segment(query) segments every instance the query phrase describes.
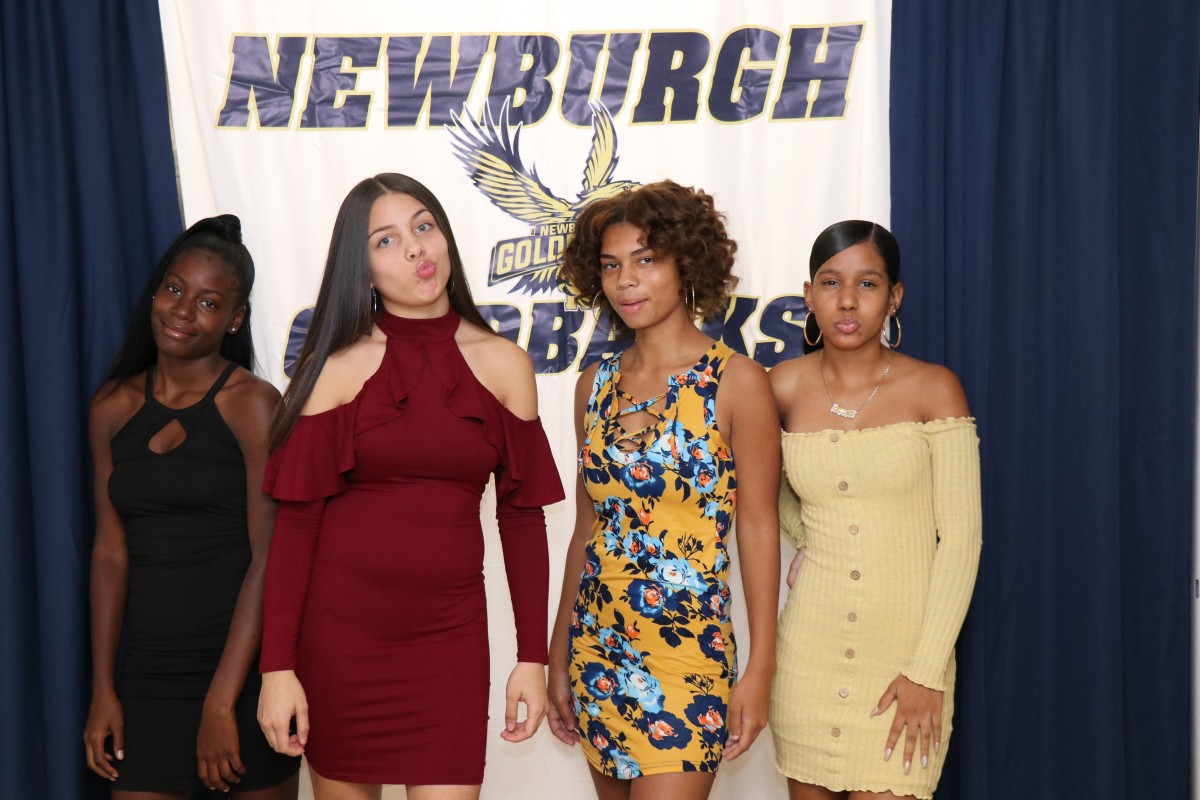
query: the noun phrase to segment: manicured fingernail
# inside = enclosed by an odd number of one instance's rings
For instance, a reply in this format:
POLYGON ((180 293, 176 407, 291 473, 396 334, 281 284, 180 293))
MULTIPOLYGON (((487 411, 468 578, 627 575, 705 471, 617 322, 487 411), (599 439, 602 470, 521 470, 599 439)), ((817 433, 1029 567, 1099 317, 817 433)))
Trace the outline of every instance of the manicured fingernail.
POLYGON ((118 759, 119 760, 123 760, 124 756, 124 752, 123 749, 117 751, 116 755, 118 759))
POLYGON ((874 717, 880 714, 881 710, 877 707, 871 711, 870 716, 870 717, 874 717))
POLYGON ((510 731, 510 732, 514 730, 515 728, 515 724, 510 722, 506 724, 506 730, 510 731))
POLYGON ((936 740, 935 740, 933 744, 933 745, 935 752, 939 752, 940 748, 940 741, 936 740))
POLYGON ((920 760, 921 766, 924 769, 928 768, 929 763, 929 759, 927 755, 922 755, 920 760))
POLYGON ((905 760, 904 765, 904 769, 905 775, 909 773, 911 765, 911 760, 905 760))
POLYGON ((884 750, 884 757, 885 761, 889 760, 893 752, 892 748, 889 747, 884 750))

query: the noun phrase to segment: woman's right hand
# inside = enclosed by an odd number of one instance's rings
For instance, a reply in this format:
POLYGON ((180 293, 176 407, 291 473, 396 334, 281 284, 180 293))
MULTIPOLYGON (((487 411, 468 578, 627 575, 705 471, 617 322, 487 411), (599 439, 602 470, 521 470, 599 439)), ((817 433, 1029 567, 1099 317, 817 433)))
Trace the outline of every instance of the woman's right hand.
POLYGON ((574 699, 571 691, 567 665, 551 663, 549 667, 548 684, 549 707, 548 712, 549 725, 555 736, 565 743, 572 746, 578 742, 577 721, 574 709, 574 699))
POLYGON ((293 670, 280 670, 263 674, 258 709, 258 721, 269 744, 275 751, 285 755, 296 756, 303 755, 309 732, 308 707, 305 692, 293 670), (296 724, 296 734, 290 733, 293 717, 296 724))
POLYGON ((794 583, 805 560, 807 547, 798 549, 789 567, 786 580, 789 589, 793 587, 794 583))
POLYGON ((93 698, 85 728, 84 737, 87 759, 87 766, 93 771, 111 781, 116 779, 119 773, 112 764, 113 755, 104 750, 107 737, 112 736, 112 749, 118 761, 124 758, 123 725, 123 707, 114 692, 110 691, 96 694, 93 698))

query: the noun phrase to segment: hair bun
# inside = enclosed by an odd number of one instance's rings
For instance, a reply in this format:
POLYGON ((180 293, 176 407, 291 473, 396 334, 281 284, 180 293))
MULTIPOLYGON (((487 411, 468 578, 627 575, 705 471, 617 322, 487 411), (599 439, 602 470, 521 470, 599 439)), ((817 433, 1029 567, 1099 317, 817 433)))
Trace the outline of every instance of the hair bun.
POLYGON ((240 219, 236 215, 230 214, 224 214, 203 219, 192 225, 186 233, 186 238, 191 238, 198 235, 207 234, 215 235, 235 244, 242 244, 242 240, 240 219))
POLYGON ((211 218, 214 224, 214 228, 226 238, 235 243, 242 243, 241 225, 240 220, 236 215, 230 214, 224 214, 211 218))

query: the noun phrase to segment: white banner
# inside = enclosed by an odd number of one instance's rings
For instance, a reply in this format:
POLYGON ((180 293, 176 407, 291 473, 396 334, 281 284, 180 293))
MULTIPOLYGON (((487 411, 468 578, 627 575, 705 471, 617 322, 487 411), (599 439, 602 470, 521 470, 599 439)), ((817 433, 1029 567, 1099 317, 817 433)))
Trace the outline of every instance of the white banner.
MULTIPOLYGON (((337 208, 355 182, 379 172, 401 172, 421 180, 440 198, 452 223, 477 303, 497 330, 528 349, 538 372, 541 412, 566 486, 575 484, 572 388, 581 368, 612 347, 592 316, 575 308, 556 287, 554 265, 579 207, 606 190, 668 178, 712 193, 738 244, 738 291, 724 317, 706 322, 706 330, 767 366, 801 353, 802 287, 812 240, 830 222, 853 217, 889 223, 888 89, 890 4, 887 0, 748 0, 738 3, 608 1, 603 4, 499 4, 480 0, 424 4, 347 0, 337 3, 160 0, 175 142, 186 221, 226 212, 239 215, 259 272, 253 299, 253 331, 262 373, 283 388, 315 298, 337 208), (507 203, 503 185, 472 178, 482 152, 516 176, 533 177, 546 200, 537 211, 507 203)), ((503 687, 515 653, 512 618, 494 526, 485 525, 492 656, 491 728, 483 797, 593 798, 586 762, 543 730, 532 742, 514 746, 502 743, 503 687)), ((745 757, 722 768, 713 798, 782 796, 768 731, 745 757)), ((553 613, 574 511, 568 501, 548 510, 553 613)), ((741 650, 753 645, 739 624, 741 650)))

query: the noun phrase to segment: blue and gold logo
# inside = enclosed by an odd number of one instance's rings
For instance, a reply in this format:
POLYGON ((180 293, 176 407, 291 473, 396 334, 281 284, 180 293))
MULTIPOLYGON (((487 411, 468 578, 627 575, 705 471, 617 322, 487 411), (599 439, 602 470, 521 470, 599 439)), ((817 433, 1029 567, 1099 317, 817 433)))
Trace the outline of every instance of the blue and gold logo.
POLYGON ((510 126, 507 101, 502 107, 496 120, 486 107, 477 121, 464 112, 452 115, 452 123, 446 126, 453 139, 454 151, 474 185, 496 206, 515 219, 532 225, 529 235, 498 241, 491 253, 488 275, 488 286, 511 280, 516 283, 509 291, 536 294, 558 288, 558 261, 579 212, 593 201, 613 196, 636 186, 636 182, 612 179, 618 160, 616 133, 612 117, 607 108, 595 99, 591 103, 593 135, 583 171, 582 188, 573 201, 556 196, 539 178, 534 164, 526 165, 520 153, 521 122, 510 126))

